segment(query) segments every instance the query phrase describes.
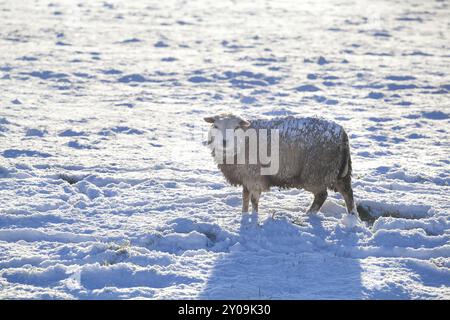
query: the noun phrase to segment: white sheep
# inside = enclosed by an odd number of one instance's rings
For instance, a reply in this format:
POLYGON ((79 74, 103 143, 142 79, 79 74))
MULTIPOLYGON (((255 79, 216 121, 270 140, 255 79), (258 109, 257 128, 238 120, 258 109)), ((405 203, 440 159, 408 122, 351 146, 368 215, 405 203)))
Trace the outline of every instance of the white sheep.
POLYGON ((257 213, 259 200, 261 193, 268 190, 273 186, 284 188, 299 188, 304 189, 314 194, 314 200, 307 213, 314 213, 320 210, 328 195, 328 189, 341 193, 344 198, 351 223, 357 223, 358 215, 354 202, 351 181, 352 168, 348 136, 341 126, 333 122, 317 118, 301 118, 291 117, 277 118, 270 120, 255 120, 249 121, 232 114, 222 114, 216 116, 203 118, 205 121, 212 124, 209 133, 208 143, 219 168, 229 183, 238 186, 243 186, 243 199, 242 212, 248 212, 250 199, 251 200, 253 212, 257 213), (267 152, 271 154, 271 161, 277 160, 278 170, 271 174, 262 174, 262 170, 267 167, 267 163, 262 163, 259 155, 256 162, 251 163, 252 141, 246 142, 245 136, 250 137, 249 132, 256 132, 256 142, 258 149, 261 149, 262 138, 261 131, 268 131, 278 132, 278 142, 275 135, 267 134, 267 152), (241 133, 232 135, 232 131, 241 133))

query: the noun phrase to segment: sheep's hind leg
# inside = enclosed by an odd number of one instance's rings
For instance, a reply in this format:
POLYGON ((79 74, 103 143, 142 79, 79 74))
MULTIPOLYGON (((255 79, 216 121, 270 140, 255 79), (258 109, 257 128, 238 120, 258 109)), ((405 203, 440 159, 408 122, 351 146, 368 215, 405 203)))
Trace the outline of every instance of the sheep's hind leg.
POLYGON ((340 181, 337 185, 336 188, 338 192, 342 195, 345 201, 348 213, 351 214, 358 216, 358 215, 354 200, 352 187, 351 186, 351 180, 349 179, 345 179, 344 181, 340 181))
POLYGON ((351 187, 351 181, 350 176, 342 181, 340 181, 336 186, 336 190, 341 193, 344 198, 346 205, 348 214, 344 215, 342 222, 346 227, 353 228, 361 223, 354 201, 353 195, 353 191, 351 187))
POLYGON ((314 194, 314 200, 311 206, 308 210, 307 213, 310 214, 314 214, 318 212, 327 198, 328 194, 326 190, 325 190, 318 193, 314 194))
POLYGON ((243 187, 242 198, 243 201, 242 206, 242 211, 243 213, 247 213, 249 209, 249 206, 250 194, 247 188, 245 187, 243 187))

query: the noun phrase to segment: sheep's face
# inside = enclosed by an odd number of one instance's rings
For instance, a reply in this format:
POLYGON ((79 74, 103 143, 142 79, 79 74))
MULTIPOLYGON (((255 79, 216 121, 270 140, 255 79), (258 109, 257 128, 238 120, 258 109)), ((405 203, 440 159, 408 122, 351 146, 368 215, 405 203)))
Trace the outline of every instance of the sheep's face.
POLYGON ((235 145, 234 141, 235 137, 234 132, 240 129, 244 130, 250 126, 250 122, 246 120, 241 117, 230 114, 223 114, 215 116, 203 118, 205 121, 212 124, 208 136, 208 145, 213 149, 220 151, 230 151, 229 148, 235 149, 235 145))

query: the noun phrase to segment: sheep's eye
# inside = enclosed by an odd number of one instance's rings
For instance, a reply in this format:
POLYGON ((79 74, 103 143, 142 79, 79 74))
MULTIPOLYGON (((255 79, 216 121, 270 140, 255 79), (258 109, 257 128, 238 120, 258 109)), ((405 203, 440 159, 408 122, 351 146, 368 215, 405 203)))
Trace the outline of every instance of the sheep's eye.
POLYGON ((215 125, 213 125, 214 130, 215 129, 217 129, 219 128, 215 125))

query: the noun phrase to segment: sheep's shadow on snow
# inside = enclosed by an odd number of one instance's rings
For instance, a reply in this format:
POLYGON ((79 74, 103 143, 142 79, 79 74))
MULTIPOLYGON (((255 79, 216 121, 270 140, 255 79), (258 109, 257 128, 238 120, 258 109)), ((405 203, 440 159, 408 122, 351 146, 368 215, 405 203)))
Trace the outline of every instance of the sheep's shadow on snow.
MULTIPOLYGON (((361 283, 361 268, 358 259, 352 259, 341 255, 337 256, 332 250, 320 249, 326 247, 324 239, 326 232, 323 226, 324 220, 313 216, 307 216, 305 221, 309 226, 306 230, 286 219, 266 219, 261 225, 249 224, 247 216, 242 219, 238 242, 229 248, 229 253, 224 253, 222 257, 218 259, 204 289, 199 298, 206 299, 352 299, 363 298, 363 287, 361 283)), ((353 241, 351 235, 347 241, 353 241)))

